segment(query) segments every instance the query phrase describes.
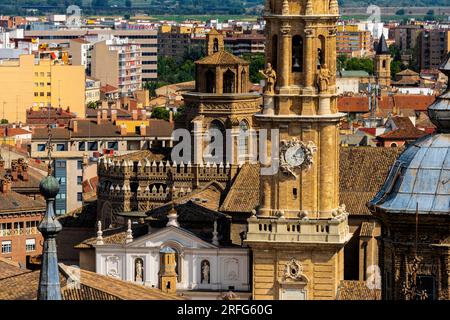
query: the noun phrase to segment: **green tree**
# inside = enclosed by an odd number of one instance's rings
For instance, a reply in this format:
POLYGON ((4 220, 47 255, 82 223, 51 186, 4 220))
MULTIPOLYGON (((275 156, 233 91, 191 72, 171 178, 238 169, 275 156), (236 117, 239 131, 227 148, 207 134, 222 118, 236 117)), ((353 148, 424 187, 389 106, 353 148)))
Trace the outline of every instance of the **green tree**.
POLYGON ((8 124, 9 123, 7 119, 1 119, 0 122, 0 124, 8 124))
POLYGON ((369 74, 373 74, 374 72, 374 62, 372 59, 366 58, 351 58, 345 61, 344 70, 362 70, 368 72, 369 74))
POLYGON ((125 5, 127 8, 131 8, 132 7, 132 3, 131 0, 127 0, 125 1, 125 5))
POLYGON ((403 16, 401 15, 405 15, 405 10, 403 9, 399 9, 401 10, 396 11, 396 15, 403 16))
POLYGON ((169 111, 162 107, 157 107, 152 109, 151 118, 160 119, 168 121, 169 119, 169 111))
POLYGON ((250 62, 249 71, 249 78, 252 83, 258 83, 264 78, 260 73, 259 71, 264 69, 265 67, 265 59, 264 54, 259 53, 257 54, 244 54, 243 58, 246 60, 250 62))
POLYGON ((92 102, 92 101, 88 103, 87 108, 92 109, 97 109, 98 107, 98 106, 97 102, 92 102))

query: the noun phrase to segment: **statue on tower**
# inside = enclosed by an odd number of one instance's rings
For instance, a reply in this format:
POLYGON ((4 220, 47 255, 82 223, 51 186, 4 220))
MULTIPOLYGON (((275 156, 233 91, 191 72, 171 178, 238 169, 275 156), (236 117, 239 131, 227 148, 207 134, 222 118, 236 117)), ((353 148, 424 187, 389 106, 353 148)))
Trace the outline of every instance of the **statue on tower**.
POLYGON ((264 94, 267 94, 272 95, 275 93, 274 89, 277 77, 275 70, 272 67, 271 63, 267 63, 267 66, 265 70, 261 70, 259 71, 265 78, 266 79, 266 83, 264 89, 264 94))
POLYGON ((331 73, 326 64, 322 64, 320 69, 318 73, 317 80, 317 86, 319 90, 319 92, 325 92, 328 90, 329 82, 331 78, 331 73))

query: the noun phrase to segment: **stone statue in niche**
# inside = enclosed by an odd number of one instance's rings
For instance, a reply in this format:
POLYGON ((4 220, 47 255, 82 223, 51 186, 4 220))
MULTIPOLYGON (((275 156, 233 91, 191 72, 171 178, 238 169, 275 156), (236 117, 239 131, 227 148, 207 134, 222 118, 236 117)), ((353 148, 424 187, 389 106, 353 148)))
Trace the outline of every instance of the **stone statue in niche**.
POLYGON ((135 262, 135 281, 138 282, 143 282, 143 264, 142 259, 138 258, 135 262))
POLYGON ((331 73, 326 64, 323 64, 320 69, 317 76, 317 86, 319 90, 319 92, 325 92, 327 91, 329 86, 329 82, 331 78, 331 73))
POLYGON ((201 264, 201 283, 209 284, 210 282, 210 266, 209 261, 205 260, 203 260, 201 264))
POLYGON ((261 70, 259 71, 265 78, 266 79, 266 83, 264 89, 264 94, 274 95, 274 89, 277 77, 275 70, 273 70, 271 63, 267 63, 266 69, 265 70, 261 70))

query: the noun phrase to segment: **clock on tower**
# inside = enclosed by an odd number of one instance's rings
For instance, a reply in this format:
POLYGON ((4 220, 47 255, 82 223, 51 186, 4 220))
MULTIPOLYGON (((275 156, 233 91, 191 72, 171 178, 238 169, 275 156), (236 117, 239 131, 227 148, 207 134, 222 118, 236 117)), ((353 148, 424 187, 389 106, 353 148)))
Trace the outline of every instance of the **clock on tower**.
POLYGON ((267 83, 264 94, 264 110, 254 116, 260 128, 266 130, 277 129, 279 133, 278 141, 268 141, 268 153, 279 160, 280 168, 275 175, 261 175, 260 209, 248 220, 248 230, 246 242, 253 250, 253 299, 335 299, 337 286, 343 278, 343 247, 349 236, 346 208, 339 204, 339 121, 345 115, 337 111, 336 76, 336 24, 339 16, 337 0, 266 0, 265 7, 266 33, 266 53, 267 69, 263 72, 267 83), (296 275, 292 276, 292 266, 296 266, 296 275), (279 150, 271 150, 272 145, 280 146, 279 150))

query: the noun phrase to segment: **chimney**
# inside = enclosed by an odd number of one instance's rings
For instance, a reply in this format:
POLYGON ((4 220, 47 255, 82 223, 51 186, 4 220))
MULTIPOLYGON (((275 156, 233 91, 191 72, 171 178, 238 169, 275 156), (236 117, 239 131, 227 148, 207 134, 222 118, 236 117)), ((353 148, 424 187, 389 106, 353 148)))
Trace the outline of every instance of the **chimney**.
POLYGON ((132 110, 132 120, 138 120, 138 115, 137 110, 132 110))
POLYGON ((12 184, 10 179, 8 178, 1 180, 1 192, 5 194, 11 192, 11 184, 12 184))
POLYGON ((119 99, 117 99, 116 103, 116 107, 117 109, 121 109, 122 105, 121 107, 121 100, 119 99))
POLYGON ((78 132, 78 123, 75 119, 72 123, 73 127, 73 132, 76 133, 78 132))
POLYGON ((173 111, 170 111, 169 114, 169 122, 172 123, 173 123, 173 111))
POLYGON ((99 111, 101 110, 97 111, 97 124, 100 124, 101 122, 101 111, 99 111))
POLYGON ((102 112, 102 121, 105 121, 105 123, 108 119, 108 110, 106 109, 104 109, 100 112, 102 112))
POLYGON ((127 128, 125 124, 123 123, 120 127, 120 135, 122 136, 127 135, 127 128))
POLYGON ((108 101, 106 100, 102 100, 101 108, 104 109, 108 109, 108 101))
POLYGON ((23 181, 28 181, 29 179, 28 169, 28 165, 23 158, 22 158, 18 160, 23 160, 20 162, 21 168, 21 177, 23 181))
POLYGON ((145 121, 146 119, 147 121, 147 116, 146 111, 145 109, 141 109, 141 119, 145 121))
POLYGON ((111 120, 114 124, 115 121, 117 121, 117 110, 113 109, 111 111, 111 120))
POLYGON ((11 176, 13 181, 17 181, 18 179, 18 165, 17 160, 12 160, 11 165, 11 176))
POLYGON ((146 127, 147 127, 145 123, 141 123, 140 128, 140 135, 142 136, 146 136, 146 127))

